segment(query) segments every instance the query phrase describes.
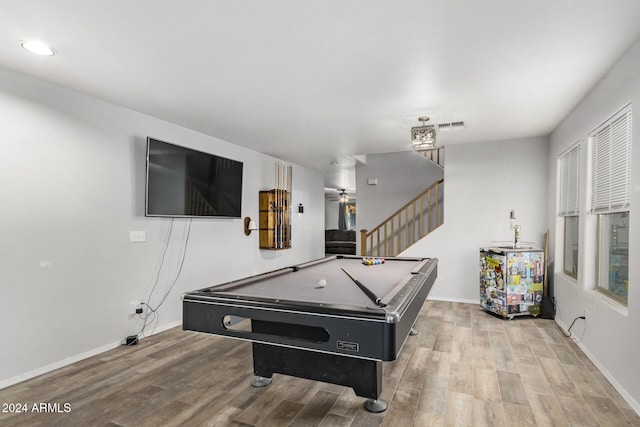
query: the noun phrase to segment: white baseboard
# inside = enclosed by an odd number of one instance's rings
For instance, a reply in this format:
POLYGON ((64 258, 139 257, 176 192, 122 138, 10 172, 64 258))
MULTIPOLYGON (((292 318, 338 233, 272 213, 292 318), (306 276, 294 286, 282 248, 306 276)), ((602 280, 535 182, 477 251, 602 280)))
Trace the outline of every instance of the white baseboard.
MULTIPOLYGON (((622 397, 638 415, 640 413, 640 404, 633 399, 633 398, 597 359, 579 339, 572 335, 571 338, 605 377, 622 397)), ((565 324, 556 318, 555 322, 566 334, 568 329, 565 324)))
MULTIPOLYGON (((86 352, 68 357, 64 359, 19 375, 0 381, 0 389, 2 389, 47 373, 51 372, 55 370, 72 364, 85 359, 116 348, 122 344, 122 340, 110 343, 100 347, 92 349, 86 352)), ((153 334, 154 335, 182 324, 182 321, 176 321, 158 327, 153 334)))
POLYGON ((121 341, 116 341, 80 354, 75 355, 53 363, 2 381, 0 381, 0 389, 2 389, 10 386, 36 377, 50 372, 104 352, 111 350, 121 345, 121 341))
MULTIPOLYGON (((167 324, 161 326, 154 329, 152 334, 150 336, 152 336, 165 331, 181 325, 182 325, 182 320, 178 320, 178 321, 171 322, 167 324)), ((140 339, 148 338, 149 336, 142 336, 144 337, 140 337, 140 339)))
POLYGON ((479 298, 477 299, 461 299, 442 297, 435 297, 429 296, 428 295, 427 300, 438 301, 449 302, 464 303, 471 304, 475 304, 479 305, 480 303, 479 298))

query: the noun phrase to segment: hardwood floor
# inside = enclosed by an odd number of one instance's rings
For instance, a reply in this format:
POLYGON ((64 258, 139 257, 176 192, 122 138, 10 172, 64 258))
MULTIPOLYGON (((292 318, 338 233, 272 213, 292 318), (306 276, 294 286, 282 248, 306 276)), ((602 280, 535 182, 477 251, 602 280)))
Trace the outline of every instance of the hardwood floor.
POLYGON ((477 305, 427 301, 416 324, 420 335, 409 337, 397 361, 384 364, 383 398, 389 402, 389 410, 380 414, 369 413, 361 407, 365 400, 344 387, 277 375, 270 387, 259 389, 251 387, 252 371, 251 348, 249 343, 173 329, 143 340, 136 346, 118 348, 0 391, 0 404, 27 404, 27 413, 0 413, 0 426, 182 426, 448 426, 640 426, 640 418, 621 397, 572 340, 563 336, 553 321, 521 317, 507 322, 483 312, 477 305), (33 404, 45 403, 58 412, 34 412, 33 404))

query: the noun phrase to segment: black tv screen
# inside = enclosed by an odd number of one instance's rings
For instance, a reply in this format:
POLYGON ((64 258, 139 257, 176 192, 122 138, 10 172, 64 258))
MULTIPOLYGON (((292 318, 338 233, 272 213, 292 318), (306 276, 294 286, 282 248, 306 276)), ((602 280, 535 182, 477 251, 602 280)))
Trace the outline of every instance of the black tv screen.
POLYGON ((243 162, 238 161, 178 146, 147 137, 147 148, 146 205, 145 216, 186 217, 222 217, 241 218, 243 162))

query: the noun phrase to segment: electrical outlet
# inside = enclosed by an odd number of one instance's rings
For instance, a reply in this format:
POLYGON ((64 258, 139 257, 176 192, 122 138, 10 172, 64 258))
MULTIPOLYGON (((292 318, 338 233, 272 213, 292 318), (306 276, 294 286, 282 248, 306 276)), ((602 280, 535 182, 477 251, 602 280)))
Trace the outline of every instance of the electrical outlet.
POLYGON ((142 231, 130 231, 130 242, 145 242, 146 240, 146 233, 143 229, 142 231))
POLYGON ((129 314, 134 315, 138 313, 138 310, 141 314, 142 310, 142 306, 141 302, 135 301, 131 301, 130 304, 129 314))

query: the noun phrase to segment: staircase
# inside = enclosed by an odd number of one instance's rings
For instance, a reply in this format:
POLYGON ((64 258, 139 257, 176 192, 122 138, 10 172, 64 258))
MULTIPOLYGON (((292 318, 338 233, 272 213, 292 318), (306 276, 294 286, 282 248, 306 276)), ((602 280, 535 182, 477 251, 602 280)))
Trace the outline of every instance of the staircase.
MULTIPOLYGON (((391 215, 370 231, 365 229, 360 230, 361 248, 361 256, 390 257, 395 256, 409 247, 443 224, 443 201, 444 177, 432 184, 405 204, 391 215)), ((442 167, 444 162, 444 147, 420 152, 430 161, 442 167)))

